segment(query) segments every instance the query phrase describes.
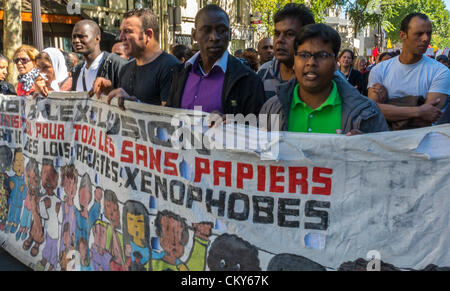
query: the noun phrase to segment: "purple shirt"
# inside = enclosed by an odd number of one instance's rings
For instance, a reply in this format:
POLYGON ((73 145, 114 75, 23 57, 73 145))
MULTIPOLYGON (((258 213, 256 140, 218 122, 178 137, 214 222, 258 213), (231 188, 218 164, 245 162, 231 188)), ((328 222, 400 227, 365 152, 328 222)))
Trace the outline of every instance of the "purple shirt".
POLYGON ((200 54, 198 53, 190 60, 188 62, 193 63, 192 67, 186 82, 181 103, 181 108, 188 109, 194 109, 194 106, 202 106, 202 111, 210 113, 214 111, 218 111, 222 113, 222 95, 224 79, 225 77, 226 63, 228 59, 228 54, 226 51, 220 60, 219 59, 208 74, 204 74, 199 64, 200 54))

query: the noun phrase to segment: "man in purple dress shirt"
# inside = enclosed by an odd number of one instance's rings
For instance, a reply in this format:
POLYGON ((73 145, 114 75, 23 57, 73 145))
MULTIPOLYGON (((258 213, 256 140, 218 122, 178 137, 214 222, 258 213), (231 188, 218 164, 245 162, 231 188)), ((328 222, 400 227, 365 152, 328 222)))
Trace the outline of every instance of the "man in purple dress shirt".
POLYGON ((228 15, 223 9, 216 5, 207 5, 198 12, 195 19, 195 28, 192 33, 193 39, 198 43, 200 51, 184 64, 175 67, 167 106, 171 107, 189 109, 200 106, 204 112, 226 114, 258 114, 261 107, 264 102, 264 88, 260 78, 250 69, 226 51, 231 38, 228 15))

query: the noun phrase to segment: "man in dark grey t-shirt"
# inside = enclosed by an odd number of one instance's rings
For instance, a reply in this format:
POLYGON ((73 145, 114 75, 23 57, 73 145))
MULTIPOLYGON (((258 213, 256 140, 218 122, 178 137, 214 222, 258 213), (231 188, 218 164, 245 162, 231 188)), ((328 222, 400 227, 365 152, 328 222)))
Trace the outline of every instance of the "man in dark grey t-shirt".
POLYGON ((121 33, 119 38, 122 42, 128 55, 134 58, 133 60, 124 65, 119 74, 119 89, 112 90, 110 81, 99 77, 95 82, 93 88, 93 92, 99 97, 101 93, 108 94, 108 104, 114 98, 118 98, 119 107, 124 108, 124 100, 141 102, 156 105, 164 105, 169 93, 171 84, 172 68, 180 62, 177 59, 161 50, 158 40, 159 38, 159 29, 158 18, 148 9, 144 8, 131 10, 125 14, 120 27, 121 33))

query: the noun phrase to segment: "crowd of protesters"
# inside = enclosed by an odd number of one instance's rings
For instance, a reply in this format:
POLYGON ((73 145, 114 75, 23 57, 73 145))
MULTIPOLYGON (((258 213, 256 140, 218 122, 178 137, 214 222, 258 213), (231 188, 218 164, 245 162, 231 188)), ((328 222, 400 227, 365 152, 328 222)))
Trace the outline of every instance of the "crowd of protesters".
POLYGON ((406 16, 400 27, 401 50, 380 53, 373 64, 350 49, 342 49, 339 33, 329 26, 315 23, 313 14, 304 4, 286 4, 274 16, 275 29, 273 37, 265 37, 258 42, 257 48, 248 48, 230 53, 228 49, 231 40, 230 19, 226 12, 217 5, 207 5, 197 13, 192 34, 196 46, 190 48, 180 44, 172 45, 169 54, 160 48, 158 17, 148 9, 134 9, 125 14, 121 22, 119 39, 110 52, 100 50, 101 30, 97 23, 91 20, 81 20, 73 27, 72 38, 73 53, 54 48, 47 48, 40 52, 28 45, 21 46, 15 53, 13 59, 19 73, 17 88, 5 81, 9 60, 0 55, 0 86, 2 93, 23 96, 46 97, 52 91, 87 91, 90 97, 107 95, 108 104, 116 98, 120 107, 125 110, 125 101, 188 109, 201 107, 203 111, 221 116, 228 114, 278 114, 280 123, 269 126, 268 130, 341 134, 347 135, 423 127, 450 122, 449 110, 450 80, 448 56, 442 55, 435 59, 424 55, 431 42, 432 23, 426 15, 417 12, 406 16))

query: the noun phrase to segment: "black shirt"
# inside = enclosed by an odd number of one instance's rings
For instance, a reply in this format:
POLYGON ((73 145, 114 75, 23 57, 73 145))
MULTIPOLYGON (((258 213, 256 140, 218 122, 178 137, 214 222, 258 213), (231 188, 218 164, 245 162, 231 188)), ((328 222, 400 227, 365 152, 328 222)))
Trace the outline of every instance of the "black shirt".
POLYGON ((347 75, 345 76, 350 84, 354 86, 357 86, 358 91, 361 93, 363 92, 364 86, 364 82, 362 73, 357 70, 352 68, 350 71, 349 75, 347 75))
POLYGON ((134 96, 144 103, 156 105, 161 105, 161 101, 166 101, 169 95, 172 77, 172 68, 180 62, 173 56, 164 52, 153 61, 142 66, 137 66, 135 59, 125 64, 120 72, 120 80, 119 87, 124 89, 130 96, 134 96))

